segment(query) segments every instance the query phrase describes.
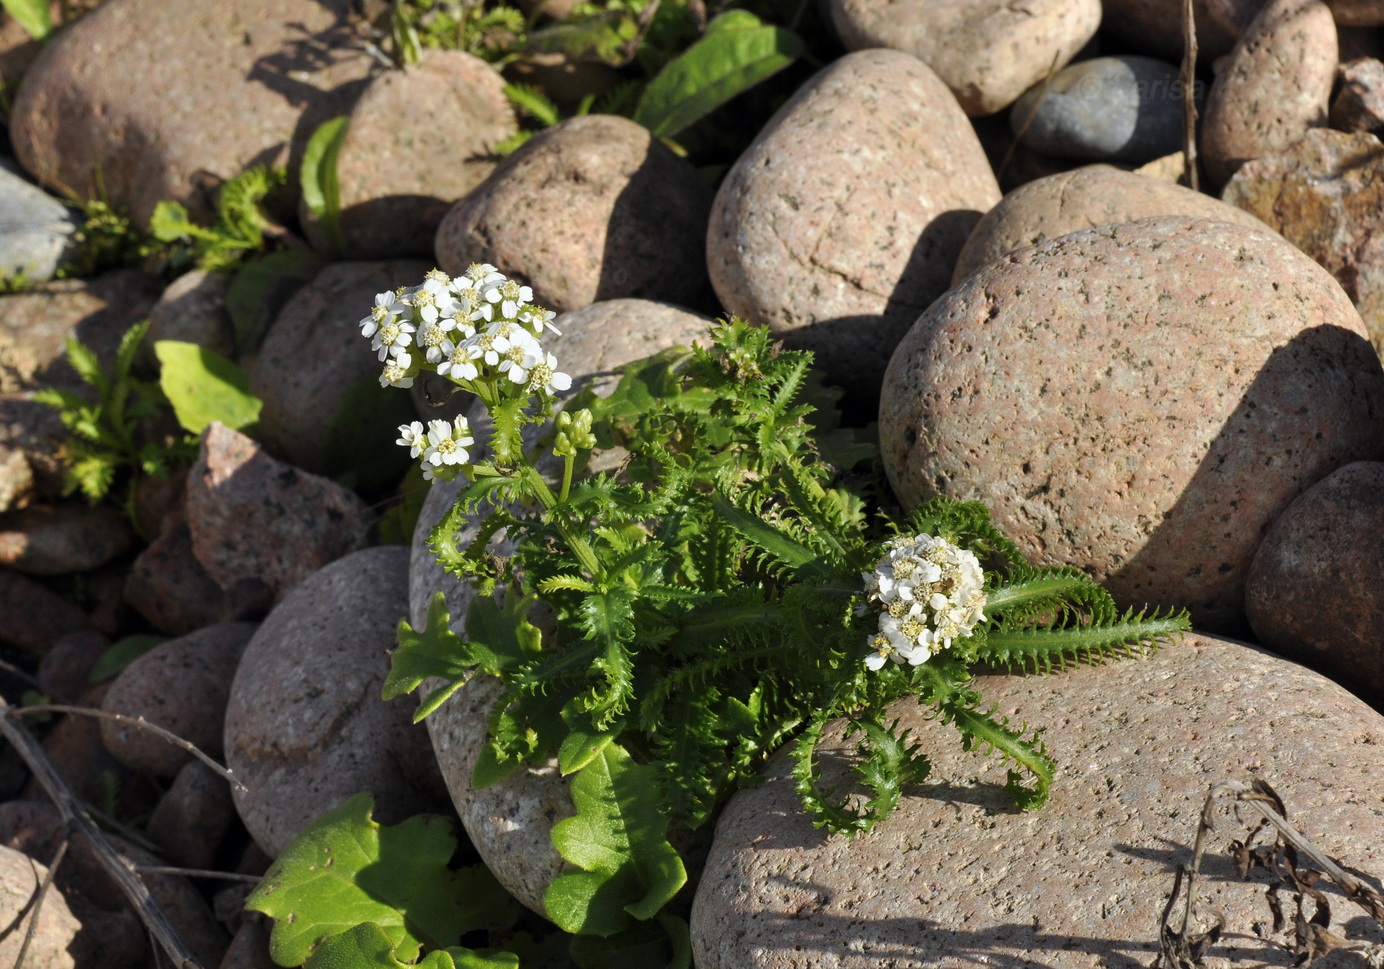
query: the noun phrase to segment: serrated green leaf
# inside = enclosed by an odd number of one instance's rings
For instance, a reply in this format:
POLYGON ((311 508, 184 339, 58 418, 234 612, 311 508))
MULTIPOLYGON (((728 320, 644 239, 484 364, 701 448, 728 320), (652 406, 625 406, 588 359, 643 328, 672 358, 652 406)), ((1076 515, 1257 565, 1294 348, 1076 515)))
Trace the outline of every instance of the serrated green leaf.
POLYGON ((429 952, 422 960, 415 963, 406 963, 399 960, 387 934, 375 923, 365 923, 326 939, 315 949, 305 965, 305 969, 519 969, 519 958, 511 953, 495 952, 479 952, 461 947, 450 947, 429 952))
POLYGON ((548 916, 566 931, 610 935, 629 925, 628 915, 641 920, 652 918, 686 883, 686 871, 676 851, 667 840, 667 818, 658 810, 656 773, 651 767, 635 764, 622 746, 609 743, 573 778, 571 793, 578 813, 555 824, 550 836, 562 857, 582 871, 564 873, 553 881, 543 899, 548 916))
POLYGON ((43 41, 52 31, 49 0, 0 0, 5 11, 35 40, 43 41))
POLYGON ((187 342, 162 340, 154 344, 155 353, 161 365, 160 385, 171 404, 180 425, 190 433, 199 434, 213 421, 219 421, 232 429, 244 430, 256 424, 263 402, 251 392, 248 378, 235 364, 211 350, 187 342))
POLYGON ((165 200, 157 204, 150 218, 150 233, 159 241, 169 243, 195 238, 206 238, 210 235, 205 229, 191 222, 186 208, 177 202, 165 200))
POLYGON ((270 942, 271 955, 281 966, 301 966, 324 940, 373 922, 390 944, 395 958, 412 963, 422 948, 447 949, 468 931, 512 923, 518 910, 483 865, 454 871, 446 866, 457 846, 449 821, 439 816, 417 816, 389 828, 372 821, 373 797, 360 793, 307 826, 279 856, 245 905, 276 919, 270 942))
POLYGON ((327 121, 319 126, 308 141, 300 168, 300 182, 303 201, 325 229, 336 252, 340 253, 344 246, 340 225, 340 193, 338 171, 339 154, 346 137, 349 125, 349 116, 341 116, 327 121))
POLYGON ((108 392, 108 383, 97 356, 89 347, 72 337, 68 337, 65 342, 65 355, 68 362, 84 382, 100 391, 103 395, 108 392))
POLYGON ((509 84, 504 87, 505 95, 516 109, 532 117, 547 128, 560 122, 560 113, 556 104, 539 89, 530 85, 522 84, 509 84))
POLYGON ((88 675, 88 682, 94 685, 112 679, 136 659, 168 640, 165 636, 142 634, 135 634, 121 638, 104 651, 92 667, 88 675))
MULTIPOLYGON (((438 591, 430 602, 424 632, 415 631, 406 620, 400 620, 397 629, 398 648, 391 653, 391 667, 382 687, 382 698, 387 701, 415 690, 427 679, 438 677, 457 687, 465 681, 473 665, 465 643, 450 629, 450 616, 444 592, 438 591)), ((421 720, 425 713, 415 713, 415 722, 421 720)))
POLYGON ((759 25, 757 18, 745 11, 732 11, 712 20, 703 38, 665 66, 646 88, 632 119, 658 137, 673 137, 724 103, 788 66, 804 52, 802 39, 785 28, 759 25), (729 23, 717 23, 731 17, 729 23))

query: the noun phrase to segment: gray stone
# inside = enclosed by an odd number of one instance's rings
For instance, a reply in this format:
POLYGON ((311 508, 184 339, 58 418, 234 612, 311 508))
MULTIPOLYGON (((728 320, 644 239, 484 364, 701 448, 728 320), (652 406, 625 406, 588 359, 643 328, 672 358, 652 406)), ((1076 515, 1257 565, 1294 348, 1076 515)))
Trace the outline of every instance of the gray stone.
POLYGON ((231 688, 225 723, 226 763, 247 787, 233 792, 237 810, 255 841, 271 856, 278 855, 306 824, 363 790, 375 794, 375 819, 390 825, 416 813, 435 810, 445 796, 425 729, 410 722, 415 701, 403 696, 387 703, 380 698, 398 623, 408 610, 408 548, 384 546, 361 550, 319 570, 287 596, 266 619, 246 649, 231 688))
POLYGON ((1142 56, 1101 57, 1073 64, 1058 72, 1048 84, 1033 87, 1017 101, 1010 113, 1010 124, 1023 145, 1044 155, 1098 161, 1147 162, 1180 149, 1183 132, 1183 89, 1178 66, 1142 56))
POLYGON ((87 688, 89 674, 99 659, 111 647, 111 639, 94 629, 76 629, 55 639, 50 649, 39 661, 36 676, 41 689, 59 702, 66 703, 87 688))
POLYGON ((225 778, 200 761, 190 761, 179 770, 172 784, 156 806, 148 821, 147 834, 169 861, 177 866, 195 869, 211 869, 217 866, 218 849, 237 817, 228 782, 225 778))
POLYGON ((172 340, 192 343, 233 360, 236 352, 232 322, 226 306, 226 295, 231 283, 230 274, 193 270, 172 281, 149 312, 150 325, 141 349, 142 360, 149 369, 158 369, 153 345, 160 340, 172 340))
POLYGON ((74 236, 83 221, 78 214, 19 175, 8 161, 0 161, 0 276, 21 277, 31 282, 47 281, 64 263, 76 256, 77 246, 74 236))
MULTIPOLYGON (((963 751, 955 730, 908 699, 891 708, 933 762, 928 780, 906 790, 893 816, 853 840, 814 829, 802 810, 786 757, 779 755, 763 770, 763 783, 737 791, 725 808, 695 902, 691 924, 694 963, 701 969, 931 969, 987 965, 1077 968, 1150 965, 1158 949, 1158 922, 1179 864, 1187 864, 1203 802, 1212 783, 1262 778, 1284 798, 1291 821, 1348 870, 1375 874, 1384 866, 1384 803, 1377 782, 1384 723, 1378 713, 1327 680, 1289 662, 1231 641, 1196 634, 1152 657, 1086 666, 1047 676, 982 676, 976 681, 985 708, 1040 732, 1058 767, 1049 803, 1039 811, 1016 812, 1004 791, 1006 764, 986 750, 963 751)), ((1196 896, 1200 913, 1222 913, 1225 929, 1206 954, 1206 967, 1290 965, 1291 909, 1285 934, 1275 933, 1261 878, 1237 878, 1226 843, 1246 836, 1256 816, 1238 822, 1223 805, 1217 812, 1196 896)), ((837 729, 824 746, 825 782, 850 785, 849 769, 857 756, 837 729)), ((1343 898, 1331 897, 1332 932, 1378 941, 1377 929, 1343 898)), ((1358 955, 1338 953, 1316 964, 1337 969, 1358 964, 1358 955)))
POLYGON ((100 567, 131 548, 136 538, 123 512, 108 504, 93 506, 83 500, 50 505, 36 505, 0 516, 0 566, 33 575, 59 575, 75 572, 87 572, 100 567))
MULTIPOLYGON (((163 642, 125 667, 107 689, 101 706, 105 712, 146 721, 170 732, 217 759, 223 750, 223 725, 231 681, 243 652, 258 626, 241 622, 213 625, 190 634, 163 642)), ((116 759, 136 770, 170 778, 194 760, 192 753, 153 733, 119 721, 101 719, 100 728, 104 746, 116 759)))
POLYGON ((1301 492, 1343 464, 1384 456, 1384 371, 1347 296, 1325 270, 1271 232, 1183 217, 1159 217, 1073 233, 1012 254, 977 271, 933 304, 900 344, 886 375, 879 420, 882 459, 897 498, 908 509, 937 494, 985 502, 999 527, 1035 562, 1081 567, 1127 606, 1189 607, 1199 628, 1241 628, 1245 577, 1264 528, 1301 492))
POLYGON ((44 654, 57 638, 88 626, 87 617, 75 604, 32 579, 7 569, 0 569, 0 615, 18 617, 16 621, 0 623, 0 640, 35 654, 44 654))
POLYGON ((767 325, 792 348, 812 350, 829 378, 867 400, 874 397, 889 355, 920 312, 947 289, 955 259, 976 221, 1001 198, 997 183, 972 127, 948 89, 926 65, 910 55, 890 50, 867 50, 846 55, 815 75, 777 112, 727 174, 716 197, 707 237, 707 258, 712 282, 726 310, 753 322, 767 325))
POLYGON ((181 636, 232 617, 232 597, 214 581, 194 555, 191 533, 184 517, 169 526, 135 558, 128 572, 123 592, 124 601, 160 631, 172 636, 181 636))
POLYGON ((911 54, 930 66, 951 90, 967 115, 980 116, 1000 111, 1052 71, 1065 65, 1094 35, 1102 17, 1100 0, 1042 0, 1018 5, 1002 0, 898 0, 882 3, 865 0, 828 0, 826 8, 839 36, 850 51, 884 46, 911 54))
MULTIPOLYGON (((12 107, 9 130, 19 162, 42 183, 83 198, 102 198, 131 213, 137 225, 145 226, 159 200, 182 202, 195 217, 210 218, 215 187, 253 164, 281 165, 296 173, 307 140, 322 122, 348 112, 375 64, 355 30, 347 24, 350 0, 185 0, 171 7, 160 0, 123 0, 103 5, 51 39, 29 71, 12 107)), ((289 190, 296 193, 297 179, 289 179, 289 190)))
POLYGON ((234 593, 240 584, 251 583, 268 587, 276 601, 322 566, 366 545, 372 514, 355 493, 325 478, 307 473, 272 458, 253 440, 214 421, 203 434, 201 451, 188 476, 186 508, 194 555, 221 589, 234 593))

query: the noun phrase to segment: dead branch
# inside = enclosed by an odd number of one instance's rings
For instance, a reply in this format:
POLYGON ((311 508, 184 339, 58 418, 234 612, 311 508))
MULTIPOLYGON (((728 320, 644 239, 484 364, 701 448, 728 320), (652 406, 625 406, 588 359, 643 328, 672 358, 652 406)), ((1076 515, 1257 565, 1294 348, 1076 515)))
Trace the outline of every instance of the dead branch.
POLYGON ((57 871, 63 860, 70 844, 70 836, 65 836, 53 858, 36 893, 30 913, 30 921, 20 948, 13 965, 13 969, 22 969, 27 954, 33 940, 37 933, 38 923, 46 896, 50 889, 57 871))
POLYGON ((130 862, 119 853, 82 809, 79 801, 56 770, 39 744, 5 699, 0 695, 0 733, 17 751, 72 830, 87 838, 101 863, 115 880, 145 925, 178 969, 201 969, 196 958, 138 876, 130 862))
POLYGON ((1180 81, 1182 88, 1183 114, 1184 123, 1183 142, 1184 163, 1189 187, 1194 191, 1199 191, 1199 184, 1196 137, 1197 110, 1194 96, 1197 47, 1193 0, 1183 0, 1182 13, 1182 22, 1184 38, 1184 52, 1180 70, 1180 81))

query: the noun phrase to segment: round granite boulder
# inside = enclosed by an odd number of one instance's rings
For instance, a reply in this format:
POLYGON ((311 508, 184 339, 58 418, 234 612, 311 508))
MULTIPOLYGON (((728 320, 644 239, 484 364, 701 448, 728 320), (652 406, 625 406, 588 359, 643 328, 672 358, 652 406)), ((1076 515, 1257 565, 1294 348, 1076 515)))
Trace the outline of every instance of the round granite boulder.
POLYGON ((293 590, 267 617, 246 648, 233 681, 225 721, 226 763, 246 787, 234 791, 236 808, 255 842, 269 855, 277 856, 304 826, 357 793, 367 791, 375 795, 375 818, 390 825, 416 813, 438 810, 442 788, 425 730, 412 724, 413 703, 407 696, 383 702, 380 691, 389 669, 398 621, 407 613, 408 549, 401 546, 380 546, 357 551, 322 568, 293 590))
POLYGON ((1245 602, 1249 622, 1264 646, 1324 672, 1351 691, 1375 703, 1384 698, 1384 549, 1378 539, 1384 531, 1384 463, 1356 462, 1339 469, 1300 495, 1270 527, 1254 558, 1246 583, 1245 602))
MULTIPOLYGON (((470 779, 487 734, 489 712, 499 694, 499 680, 481 676, 460 689, 426 720, 440 767, 454 805, 475 847, 504 887, 531 910, 543 913, 542 894, 565 865, 550 841, 552 823, 575 813, 567 782, 560 774, 555 760, 542 767, 522 769, 483 790, 473 790, 470 779)), ((573 377, 573 386, 561 395, 564 401, 588 385, 603 397, 613 392, 619 380, 613 369, 673 346, 709 342, 710 320, 677 307, 634 298, 600 302, 560 316, 554 323, 562 333, 545 340, 543 345, 557 356, 562 369, 573 377)), ((464 636, 464 616, 474 594, 473 587, 440 568, 426 542, 431 531, 454 504, 460 484, 439 481, 430 489, 415 530, 410 569, 410 624, 425 629, 429 604, 438 591, 444 591, 454 631, 464 636)), ((622 450, 593 454, 591 471, 612 470, 620 465, 622 450)), ((463 547, 476 536, 477 518, 458 535, 463 547)), ((480 406, 472 412, 473 427, 482 427, 480 406)), ((498 555, 513 551, 500 540, 493 544, 498 555)))
POLYGON ((1171 182, 1125 171, 1106 165, 1092 165, 1034 180, 1014 190, 980 220, 959 255, 952 279, 953 284, 1011 251, 1079 230, 1164 215, 1180 215, 1233 223, 1263 229, 1263 222, 1241 209, 1171 182))
POLYGON ((899 51, 876 49, 846 55, 815 75, 778 111, 728 173, 717 195, 708 233, 707 254, 712 283, 726 310, 753 322, 767 325, 792 348, 813 350, 829 378, 865 398, 874 398, 889 355, 920 312, 947 289, 958 251, 981 215, 1001 199, 999 189, 975 132, 944 83, 919 59, 899 51))
POLYGON ((489 263, 533 288, 536 302, 561 313, 598 301, 631 297, 695 304, 706 301, 705 234, 712 193, 696 169, 631 120, 609 115, 575 117, 540 133, 505 159, 485 181, 449 209, 436 234, 436 256, 442 270, 460 276, 472 262, 489 263))
POLYGON ((1217 75, 1210 91, 1201 130, 1201 156, 1207 174, 1215 185, 1223 185, 1244 162, 1285 149, 1313 127, 1326 126, 1338 57, 1337 34, 1331 11, 1321 0, 1270 0, 1257 14, 1217 75))
POLYGON ((840 39, 850 51, 882 47, 910 53, 930 66, 950 89, 968 116, 990 115, 1011 105, 1027 88, 1040 82, 1049 72, 1066 64, 1094 35, 1102 17, 1100 0, 1038 0, 1020 5, 1004 0, 901 0, 881 4, 867 0, 828 0, 826 6, 840 39))
MULTIPOLYGON (((1290 817, 1318 847, 1353 871, 1377 873, 1384 864, 1384 797, 1378 787, 1384 718, 1319 675, 1239 643, 1195 634, 1145 660, 1132 659, 1045 676, 985 676, 976 682, 987 708, 1039 732, 1058 767, 1049 802, 1039 811, 1019 812, 1004 792, 1007 765, 987 751, 963 751, 955 730, 908 699, 891 708, 933 763, 927 782, 906 788, 893 815, 856 839, 825 834, 803 813, 788 758, 780 754, 762 771, 763 783, 738 791, 725 807, 695 900, 691 926, 694 962, 701 969, 913 969, 986 965, 1081 969, 1151 965, 1159 947, 1158 922, 1179 864, 1187 864, 1207 790, 1217 782, 1263 779, 1284 798, 1290 817)), ((1199 911, 1224 915, 1224 932, 1206 954, 1206 967, 1292 964, 1273 921, 1261 878, 1237 878, 1227 844, 1249 832, 1221 805, 1196 888, 1199 911)), ((823 744, 824 783, 850 786, 849 768, 858 757, 836 729, 823 744)), ((1331 899, 1332 932, 1360 938, 1359 911, 1337 895, 1331 899)), ((1357 965, 1338 957, 1318 965, 1357 965)))
POLYGON ((1326 271, 1271 232, 1182 217, 1159 217, 1078 232, 1009 255, 979 270, 932 305, 899 345, 885 378, 879 418, 882 458, 898 499, 910 509, 937 493, 985 502, 999 527, 1036 562, 1081 567, 1129 606, 1188 606, 1201 628, 1241 628, 1244 578, 1264 529, 1301 492, 1343 464, 1384 456, 1384 372, 1350 300, 1326 271))

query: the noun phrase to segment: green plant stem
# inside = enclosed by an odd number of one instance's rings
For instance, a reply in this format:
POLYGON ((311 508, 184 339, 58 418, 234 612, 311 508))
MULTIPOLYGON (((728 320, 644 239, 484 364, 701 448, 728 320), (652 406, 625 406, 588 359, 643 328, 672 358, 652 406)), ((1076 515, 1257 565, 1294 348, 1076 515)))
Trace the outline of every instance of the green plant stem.
POLYGON ((563 478, 560 495, 558 499, 560 503, 565 503, 569 497, 576 457, 575 453, 564 455, 564 463, 563 478))
MULTIPOLYGON (((530 464, 524 464, 519 469, 521 478, 528 484, 532 493, 550 514, 550 518, 570 547, 581 566, 599 584, 604 581, 605 574, 594 551, 582 535, 571 528, 569 524, 550 513, 558 506, 559 501, 537 470, 530 464)), ((570 482, 571 459, 569 458, 564 482, 563 495, 564 501, 570 482)))

